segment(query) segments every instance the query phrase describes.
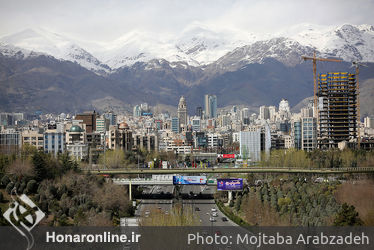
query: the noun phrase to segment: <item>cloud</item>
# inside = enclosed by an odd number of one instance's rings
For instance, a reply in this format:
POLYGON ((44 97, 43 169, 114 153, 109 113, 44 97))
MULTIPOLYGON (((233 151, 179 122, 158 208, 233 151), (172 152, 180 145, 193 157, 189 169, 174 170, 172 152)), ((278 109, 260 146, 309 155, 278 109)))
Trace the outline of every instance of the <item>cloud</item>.
POLYGON ((312 1, 284 0, 280 1, 276 0, 249 1, 241 0, 191 0, 187 1, 169 0, 128 0, 122 1, 118 0, 104 1, 99 0, 85 1, 69 0, 59 1, 37 0, 31 1, 27 0, 11 1, 0 0, 0 36, 16 32, 26 28, 39 27, 44 27, 55 32, 69 34, 77 38, 88 40, 106 41, 114 39, 132 30, 139 30, 152 31, 158 33, 178 33, 191 23, 196 22, 203 23, 211 27, 222 28, 238 29, 250 32, 259 32, 270 33, 300 23, 311 23, 325 25, 336 25, 345 23, 360 24, 364 23, 373 24, 374 20, 372 13, 374 2, 369 0, 350 1, 346 0, 316 0, 312 1))

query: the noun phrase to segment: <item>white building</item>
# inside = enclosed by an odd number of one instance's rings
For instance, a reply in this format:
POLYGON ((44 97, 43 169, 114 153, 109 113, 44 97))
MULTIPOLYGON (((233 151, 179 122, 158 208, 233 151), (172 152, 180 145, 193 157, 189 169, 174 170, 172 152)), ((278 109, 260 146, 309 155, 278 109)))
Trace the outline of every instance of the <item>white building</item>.
POLYGON ((207 136, 207 141, 208 147, 212 148, 216 148, 218 145, 218 134, 212 133, 208 133, 207 136))
POLYGON ((364 124, 365 128, 374 128, 374 118, 366 117, 364 119, 364 124))
POLYGON ((259 119, 264 120, 270 119, 269 107, 265 106, 260 106, 259 115, 259 119))
POLYGON ((262 131, 259 130, 255 131, 240 131, 239 133, 240 153, 241 157, 246 160, 247 159, 251 160, 252 161, 260 161, 261 159, 261 132, 262 131))

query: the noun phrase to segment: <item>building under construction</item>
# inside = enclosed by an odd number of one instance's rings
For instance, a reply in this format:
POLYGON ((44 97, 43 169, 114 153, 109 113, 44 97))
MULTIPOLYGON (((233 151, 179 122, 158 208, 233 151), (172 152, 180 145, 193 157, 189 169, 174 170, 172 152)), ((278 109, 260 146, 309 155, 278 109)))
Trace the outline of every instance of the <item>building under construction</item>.
POLYGON ((318 129, 318 145, 320 149, 337 148, 339 142, 344 141, 357 141, 357 102, 357 92, 356 79, 355 75, 347 72, 330 72, 326 74, 320 74, 318 78, 318 129))

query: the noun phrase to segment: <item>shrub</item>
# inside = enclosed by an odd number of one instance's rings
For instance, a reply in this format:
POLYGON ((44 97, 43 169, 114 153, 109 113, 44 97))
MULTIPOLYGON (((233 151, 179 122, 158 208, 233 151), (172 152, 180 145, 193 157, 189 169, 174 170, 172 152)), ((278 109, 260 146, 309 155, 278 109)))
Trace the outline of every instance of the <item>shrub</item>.
POLYGON ((11 194, 12 190, 14 186, 14 183, 13 182, 9 182, 6 187, 6 190, 8 194, 11 194))
POLYGON ((26 188, 26 192, 29 193, 35 193, 37 189, 38 185, 37 187, 37 183, 36 180, 30 180, 27 184, 26 188))

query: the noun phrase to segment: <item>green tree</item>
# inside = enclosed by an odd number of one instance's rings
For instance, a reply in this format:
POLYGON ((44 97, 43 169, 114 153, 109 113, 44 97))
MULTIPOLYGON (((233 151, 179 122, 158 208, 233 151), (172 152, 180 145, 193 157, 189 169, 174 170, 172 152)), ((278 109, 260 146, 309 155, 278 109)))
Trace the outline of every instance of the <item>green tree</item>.
POLYGON ((352 205, 350 206, 346 203, 345 202, 342 206, 342 207, 338 213, 334 221, 334 226, 358 226, 363 225, 363 223, 359 216, 358 212, 356 211, 354 206, 352 205))
POLYGON ((40 151, 36 151, 32 157, 32 161, 34 169, 35 176, 37 181, 39 182, 46 178, 47 178, 48 175, 46 158, 44 153, 40 151))

